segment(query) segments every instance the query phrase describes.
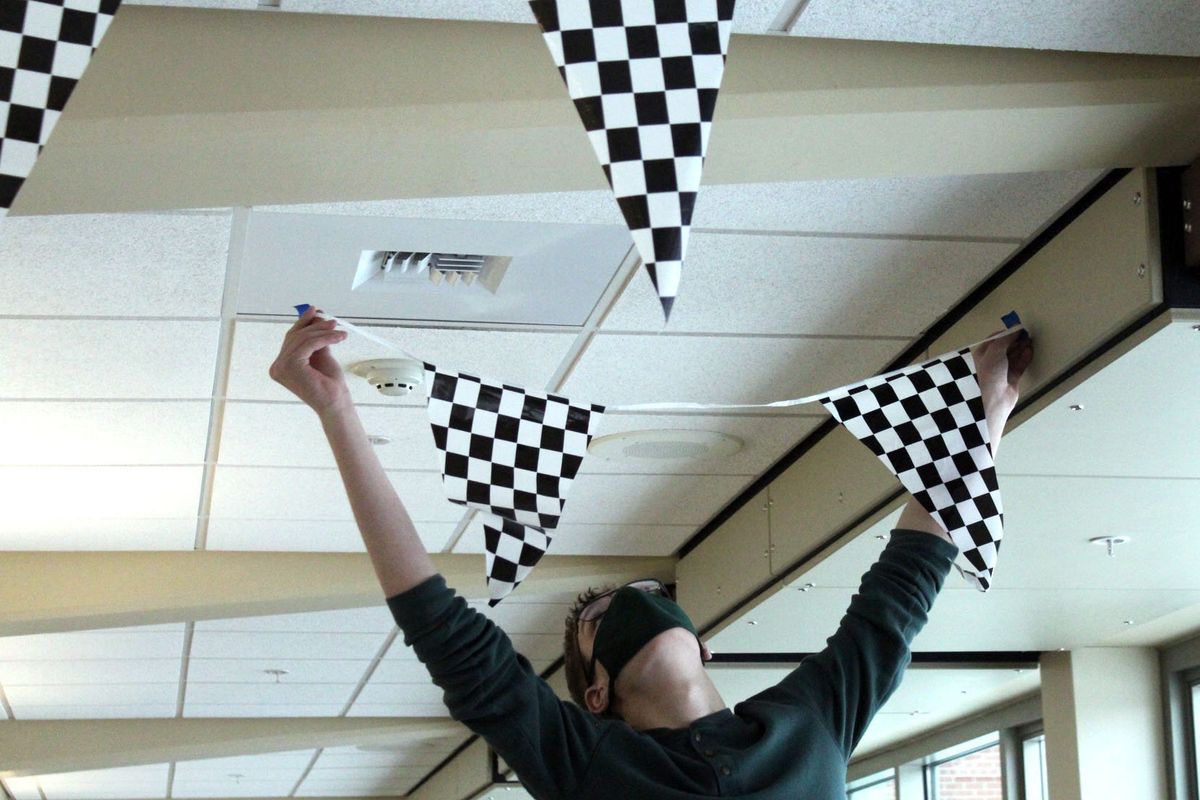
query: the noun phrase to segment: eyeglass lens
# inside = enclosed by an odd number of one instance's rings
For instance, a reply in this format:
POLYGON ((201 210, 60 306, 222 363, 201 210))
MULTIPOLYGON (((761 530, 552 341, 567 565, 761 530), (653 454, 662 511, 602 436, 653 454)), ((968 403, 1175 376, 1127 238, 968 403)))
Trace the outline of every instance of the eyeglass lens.
MULTIPOLYGON (((617 590, 615 589, 596 598, 580 612, 578 619, 582 621, 591 621, 599 618, 607 611, 617 590)), ((646 592, 653 592, 668 596, 663 585, 658 580, 648 579, 631 582, 624 587, 637 589, 646 592)))

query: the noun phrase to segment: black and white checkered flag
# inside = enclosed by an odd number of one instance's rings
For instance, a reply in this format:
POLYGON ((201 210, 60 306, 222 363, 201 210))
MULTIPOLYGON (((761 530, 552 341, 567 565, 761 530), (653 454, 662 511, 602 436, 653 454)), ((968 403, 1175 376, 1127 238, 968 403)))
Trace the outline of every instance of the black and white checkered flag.
POLYGON ((0 218, 8 213, 21 186, 32 170, 37 158, 50 136, 71 94, 119 8, 120 0, 0 0, 0 218))
POLYGON ((721 84, 732 26, 735 0, 531 0, 530 4, 632 234, 637 250, 654 284, 668 319, 677 292, 717 96, 721 84))
POLYGON ((981 393, 970 348, 840 389, 819 399, 829 412, 874 453, 900 480, 917 501, 947 530, 968 565, 959 570, 983 591, 989 587, 1003 533, 1002 506, 981 393))
POLYGON ((604 412, 604 406, 574 403, 567 398, 496 383, 461 373, 443 371, 426 362, 425 384, 428 394, 427 408, 435 442, 441 454, 444 489, 450 501, 484 512, 488 577, 492 605, 508 594, 527 575, 551 541, 546 531, 557 527, 568 492, 586 454, 589 443, 604 412))

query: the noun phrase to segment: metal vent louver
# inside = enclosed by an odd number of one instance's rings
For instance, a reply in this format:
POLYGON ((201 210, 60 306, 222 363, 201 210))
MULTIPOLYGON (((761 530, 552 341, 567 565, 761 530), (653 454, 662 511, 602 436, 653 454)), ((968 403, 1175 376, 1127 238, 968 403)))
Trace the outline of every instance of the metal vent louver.
POLYGON ((495 294, 511 258, 476 254, 445 253, 388 250, 363 252, 363 259, 370 267, 364 270, 360 268, 354 289, 369 283, 381 289, 392 287, 397 288, 417 282, 429 282, 435 284, 472 286, 477 284, 495 294))

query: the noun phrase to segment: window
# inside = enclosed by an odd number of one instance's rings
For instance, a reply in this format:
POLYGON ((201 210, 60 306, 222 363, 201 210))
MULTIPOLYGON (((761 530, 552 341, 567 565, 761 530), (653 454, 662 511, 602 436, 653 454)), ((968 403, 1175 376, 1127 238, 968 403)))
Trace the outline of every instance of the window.
POLYGON ((944 751, 934 754, 926 767, 926 786, 928 800, 1004 800, 1001 773, 1001 754, 998 734, 993 733, 964 743, 949 751, 944 751))
POLYGON ((1190 685, 1190 696, 1192 727, 1191 737, 1192 755, 1190 767, 1192 771, 1192 787, 1200 787, 1200 737, 1200 678, 1196 678, 1190 685))
POLYGON ((1023 781, 1023 800, 1048 800, 1049 796, 1047 780, 1045 734, 1041 733, 1023 740, 1021 753, 1023 781))
POLYGON ((894 774, 892 770, 888 770, 857 781, 849 786, 847 796, 848 800, 896 800, 896 790, 894 774))

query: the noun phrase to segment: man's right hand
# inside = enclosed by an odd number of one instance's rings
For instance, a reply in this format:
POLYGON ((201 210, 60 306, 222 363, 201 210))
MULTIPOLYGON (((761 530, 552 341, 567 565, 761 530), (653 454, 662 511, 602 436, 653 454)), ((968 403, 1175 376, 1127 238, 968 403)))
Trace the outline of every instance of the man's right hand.
POLYGON ((336 321, 318 318, 316 309, 310 307, 290 329, 285 337, 279 354, 269 370, 270 377, 286 388, 323 417, 350 407, 351 401, 341 367, 328 348, 345 339, 348 333, 335 329, 336 321))

